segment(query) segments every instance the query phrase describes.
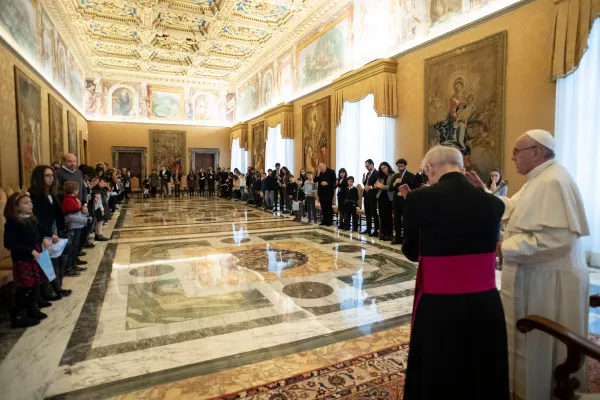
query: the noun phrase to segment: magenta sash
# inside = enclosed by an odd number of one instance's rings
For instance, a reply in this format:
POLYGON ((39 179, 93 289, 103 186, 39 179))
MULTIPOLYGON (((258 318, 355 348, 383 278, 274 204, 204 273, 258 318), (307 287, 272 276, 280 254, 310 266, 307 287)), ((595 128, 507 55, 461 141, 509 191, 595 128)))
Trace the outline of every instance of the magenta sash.
POLYGON ((495 274, 496 260, 496 253, 490 253, 470 255, 427 257, 420 257, 417 274, 412 318, 413 324, 420 297, 424 294, 463 294, 481 292, 496 288, 495 274))

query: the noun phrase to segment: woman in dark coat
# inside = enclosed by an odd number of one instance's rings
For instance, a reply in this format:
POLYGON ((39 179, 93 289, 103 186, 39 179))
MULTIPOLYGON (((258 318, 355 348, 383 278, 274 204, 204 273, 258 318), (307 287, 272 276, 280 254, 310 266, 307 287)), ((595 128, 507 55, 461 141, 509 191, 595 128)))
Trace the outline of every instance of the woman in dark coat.
MULTIPOLYGON (((54 170, 50 166, 40 165, 33 170, 30 183, 30 195, 33 205, 33 212, 37 219, 40 232, 46 237, 50 237, 53 242, 58 242, 59 237, 66 237, 66 229, 62 210, 62 206, 57 196, 57 181, 54 170)), ((54 269, 57 278, 49 284, 43 284, 41 287, 41 297, 47 301, 57 300, 63 297, 71 294, 72 290, 66 290, 62 288, 63 276, 79 276, 81 271, 86 270, 76 265, 76 256, 70 243, 68 243, 60 257, 52 259, 54 269), (50 285, 54 291, 54 296, 51 292, 50 285)))
MULTIPOLYGON (((199 186, 200 195, 203 196, 205 195, 205 188, 207 180, 207 174, 205 173, 203 168, 200 168, 198 176, 198 180, 199 186)), ((214 185, 214 180, 213 182, 213 187, 214 185)))
POLYGON ((188 190, 189 196, 193 196, 194 195, 196 190, 197 178, 194 172, 190 169, 186 179, 186 182, 188 190))

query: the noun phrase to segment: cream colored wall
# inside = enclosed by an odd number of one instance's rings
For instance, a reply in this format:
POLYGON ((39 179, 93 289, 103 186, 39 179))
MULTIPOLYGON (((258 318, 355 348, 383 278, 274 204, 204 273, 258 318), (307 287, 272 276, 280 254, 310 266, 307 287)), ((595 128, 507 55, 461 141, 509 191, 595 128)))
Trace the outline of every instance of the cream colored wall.
POLYGON ((186 131, 186 152, 184 168, 186 172, 189 168, 188 148, 220 148, 220 166, 229 166, 231 159, 229 128, 149 124, 90 121, 88 126, 89 136, 89 149, 91 165, 101 162, 107 162, 112 165, 112 146, 147 147, 147 158, 146 162, 147 168, 151 168, 150 129, 179 130, 186 131))
POLYGON ((67 110, 77 116, 78 131, 83 132, 80 141, 88 139, 87 121, 57 92, 43 79, 26 64, 20 60, 13 51, 0 43, 0 104, 1 108, 0 117, 0 187, 19 187, 19 158, 17 128, 14 67, 16 66, 41 87, 42 117, 41 129, 42 137, 42 163, 49 164, 55 160, 50 160, 50 146, 48 104, 48 94, 52 94, 63 106, 63 148, 68 149, 67 122, 67 110))
POLYGON ((555 84, 549 81, 549 54, 556 5, 551 1, 539 0, 492 20, 399 58, 398 63, 399 116, 397 123, 396 155, 405 157, 408 161, 410 170, 415 170, 424 153, 424 115, 425 111, 424 86, 424 60, 428 58, 483 38, 503 30, 507 31, 506 81, 505 92, 505 120, 504 157, 504 178, 509 181, 509 191, 515 193, 525 181, 524 177, 518 174, 511 159, 513 146, 516 138, 527 130, 537 128, 543 129, 553 132, 555 111, 555 84))

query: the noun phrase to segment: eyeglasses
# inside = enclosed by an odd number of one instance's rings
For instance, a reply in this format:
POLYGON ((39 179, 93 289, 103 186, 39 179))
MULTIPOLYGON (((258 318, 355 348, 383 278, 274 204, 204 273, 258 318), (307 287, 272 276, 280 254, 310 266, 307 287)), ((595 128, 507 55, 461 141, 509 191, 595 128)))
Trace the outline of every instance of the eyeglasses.
POLYGON ((513 156, 515 156, 519 153, 525 150, 536 148, 538 146, 532 146, 525 148, 521 149, 513 148, 513 156))

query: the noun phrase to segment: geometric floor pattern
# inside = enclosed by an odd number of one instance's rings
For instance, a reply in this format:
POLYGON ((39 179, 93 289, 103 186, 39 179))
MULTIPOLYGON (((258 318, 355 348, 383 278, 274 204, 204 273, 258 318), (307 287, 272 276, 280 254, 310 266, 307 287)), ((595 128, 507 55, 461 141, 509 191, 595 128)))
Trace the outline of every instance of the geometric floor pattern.
POLYGON ((179 398, 182 393, 194 393, 190 398, 210 398, 256 386, 408 342, 416 266, 402 255, 399 247, 361 235, 291 221, 289 217, 214 198, 187 197, 180 199, 130 200, 108 226, 112 239, 89 252, 90 266, 84 277, 64 281, 77 295, 56 303, 49 311, 50 317, 39 326, 26 331, 10 350, 0 366, 0 384, 8 398, 179 398), (26 355, 35 349, 47 355, 39 360, 26 355), (19 363, 17 370, 9 368, 19 363))

